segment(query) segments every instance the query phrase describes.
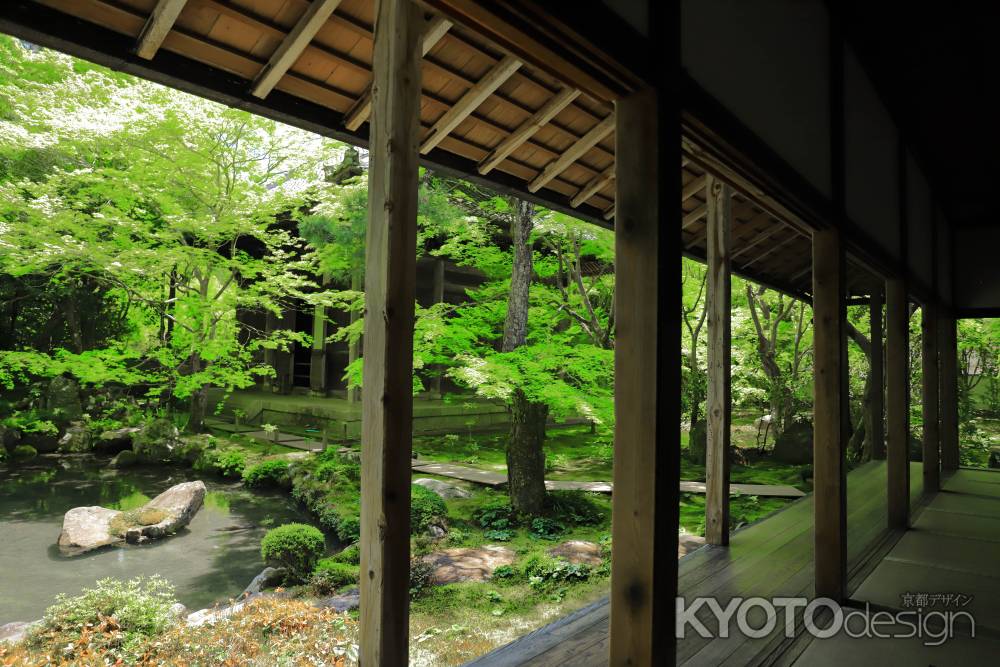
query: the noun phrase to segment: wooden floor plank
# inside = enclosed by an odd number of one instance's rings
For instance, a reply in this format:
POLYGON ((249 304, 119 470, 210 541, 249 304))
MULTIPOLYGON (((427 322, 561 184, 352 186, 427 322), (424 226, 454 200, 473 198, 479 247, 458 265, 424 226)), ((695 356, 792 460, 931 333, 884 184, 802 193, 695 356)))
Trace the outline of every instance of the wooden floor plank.
MULTIPOLYGON (((807 496, 765 519, 733 533, 729 547, 706 546, 679 561, 679 593, 687 599, 702 595, 715 595, 723 604, 731 595, 760 596, 810 594, 812 586, 812 497, 807 496)), ((571 664, 586 667, 606 664, 607 604, 594 605, 585 612, 586 619, 574 616, 570 625, 561 621, 541 629, 472 663, 478 667, 496 667, 502 665, 526 665, 537 667, 571 664)), ((848 543, 851 554, 858 558, 885 533, 885 462, 874 462, 857 468, 848 474, 848 543)), ((772 650, 773 639, 746 641, 734 638, 727 641, 706 639, 690 634, 678 643, 678 664, 696 665, 747 664, 758 654, 772 650)), ((709 622, 707 611, 697 616, 709 622)), ((919 463, 914 473, 920 478, 919 463)))

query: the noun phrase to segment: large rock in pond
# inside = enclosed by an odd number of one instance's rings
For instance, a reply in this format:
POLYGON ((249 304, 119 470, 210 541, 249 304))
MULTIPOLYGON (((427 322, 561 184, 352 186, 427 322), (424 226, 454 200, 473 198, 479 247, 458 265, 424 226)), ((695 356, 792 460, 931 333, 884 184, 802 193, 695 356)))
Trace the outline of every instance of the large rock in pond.
POLYGON ((58 542, 61 553, 66 556, 80 555, 106 546, 119 545, 124 542, 139 543, 173 534, 188 524, 203 504, 207 488, 202 481, 177 484, 159 495, 141 508, 126 512, 96 506, 73 508, 66 513, 58 542))
POLYGON ((124 539, 112 534, 111 523, 122 512, 97 506, 73 508, 65 514, 62 529, 58 539, 58 545, 62 554, 69 556, 77 555, 111 545, 120 544, 124 539))
POLYGON ((90 432, 82 422, 72 422, 58 441, 58 450, 62 452, 75 453, 89 452, 92 448, 92 438, 90 432))
POLYGON ((420 478, 412 481, 413 484, 421 486, 433 492, 445 500, 459 498, 467 498, 471 497, 471 493, 455 485, 440 480, 428 478, 420 478))
POLYGON ((813 427, 811 422, 802 420, 789 424, 775 442, 773 456, 776 461, 789 464, 808 464, 813 462, 813 427))
POLYGON ((0 448, 11 451, 20 443, 21 437, 21 433, 17 429, 0 424, 0 448))
POLYGON ((502 565, 511 565, 515 559, 515 554, 511 549, 495 545, 491 545, 480 548, 453 548, 428 554, 421 560, 432 568, 428 582, 433 585, 440 585, 466 581, 483 581, 489 579, 496 568, 502 565))
POLYGON ((122 428, 105 431, 94 441, 94 449, 99 452, 109 454, 116 454, 123 451, 132 449, 133 443, 133 438, 141 429, 138 427, 122 427, 122 428))
POLYGON ((83 413, 79 385, 75 380, 61 376, 55 376, 50 382, 46 391, 45 401, 47 409, 53 412, 59 420, 66 421, 79 420, 83 413))

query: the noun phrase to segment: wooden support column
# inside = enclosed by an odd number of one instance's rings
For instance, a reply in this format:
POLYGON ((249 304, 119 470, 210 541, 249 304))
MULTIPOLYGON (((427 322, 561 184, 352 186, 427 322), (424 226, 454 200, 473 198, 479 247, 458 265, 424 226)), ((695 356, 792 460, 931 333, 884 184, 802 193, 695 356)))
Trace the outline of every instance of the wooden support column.
POLYGON ((886 389, 888 524, 890 528, 907 529, 909 518, 909 489, 910 483, 909 450, 909 307, 905 283, 900 279, 888 279, 886 284, 886 389))
POLYGON ((361 666, 404 665, 408 663, 408 618, 410 547, 410 504, 412 433, 412 367, 415 288, 418 170, 419 110, 421 99, 421 33, 424 22, 417 5, 410 0, 381 0, 376 4, 369 181, 369 220, 367 225, 365 283, 366 300, 365 361, 363 374, 360 568, 361 572, 359 657, 361 666))
POLYGON ((731 417, 731 267, 732 193, 730 186, 709 176, 707 181, 708 193, 707 245, 708 377, 706 411, 707 425, 706 474, 706 542, 723 546, 729 544, 729 496, 731 417))
MULTIPOLYGON (((348 365, 353 364, 359 357, 361 353, 361 341, 348 343, 348 365)), ((352 272, 350 286, 352 291, 360 291, 363 287, 360 275, 356 272, 352 272)), ((357 387, 347 388, 347 399, 349 403, 356 403, 360 398, 360 392, 357 387)), ((359 319, 360 315, 357 311, 352 309, 349 313, 349 323, 353 324, 359 319)))
POLYGON ((940 382, 941 466, 943 471, 953 471, 958 469, 960 462, 958 423, 958 392, 957 388, 958 376, 957 321, 953 315, 949 314, 939 317, 940 327, 940 382))
POLYGON ((883 333, 883 293, 880 288, 871 293, 870 310, 871 363, 870 371, 871 377, 871 413, 872 417, 871 428, 872 458, 878 460, 884 460, 886 456, 885 427, 884 417, 885 395, 885 379, 883 333))
POLYGON ((827 597, 839 601, 846 597, 846 477, 845 456, 846 432, 845 425, 846 395, 846 322, 844 253, 840 230, 831 228, 814 232, 813 241, 814 383, 814 435, 815 593, 817 597, 827 597))
POLYGON ((679 117, 658 106, 657 92, 648 88, 616 102, 618 160, 616 186, 616 300, 614 484, 616 488, 612 519, 613 544, 610 626, 610 665, 675 665, 675 623, 677 583, 677 546, 679 498, 679 354, 680 339, 679 312, 681 243, 678 224, 679 175, 676 168, 676 153, 679 140, 679 117))
POLYGON ((929 302, 922 307, 922 341, 923 413, 923 493, 936 493, 940 488, 940 438, 939 415, 939 370, 937 305, 929 302))

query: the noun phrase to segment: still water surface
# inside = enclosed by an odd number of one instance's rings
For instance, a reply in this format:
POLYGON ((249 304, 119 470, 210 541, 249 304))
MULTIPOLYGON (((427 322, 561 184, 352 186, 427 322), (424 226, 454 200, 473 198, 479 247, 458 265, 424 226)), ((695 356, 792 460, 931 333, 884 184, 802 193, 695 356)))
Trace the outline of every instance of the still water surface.
POLYGON ((120 470, 107 467, 109 459, 83 455, 47 455, 21 465, 0 464, 0 624, 38 619, 59 593, 75 594, 102 577, 130 578, 140 575, 160 574, 174 584, 178 599, 192 611, 239 594, 262 567, 258 544, 269 526, 296 521, 311 523, 310 518, 286 494, 248 491, 237 483, 226 483, 189 470, 166 467, 142 467, 120 470), (136 508, 174 484, 203 478, 209 490, 204 505, 189 525, 173 537, 146 545, 112 548, 73 558, 61 557, 56 544, 64 513, 75 506, 99 505, 123 510, 136 508))

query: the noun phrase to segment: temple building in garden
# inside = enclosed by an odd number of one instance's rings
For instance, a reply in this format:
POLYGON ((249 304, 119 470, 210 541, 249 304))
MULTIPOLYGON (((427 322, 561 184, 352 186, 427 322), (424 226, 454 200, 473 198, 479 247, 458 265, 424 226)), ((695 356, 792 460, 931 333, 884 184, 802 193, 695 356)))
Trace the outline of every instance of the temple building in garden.
MULTIPOLYGON (((431 303, 460 281, 457 271, 415 261, 419 167, 430 166, 616 231, 616 404, 612 577, 609 597, 480 659, 479 665, 784 665, 989 664, 1000 649, 1000 473, 960 468, 956 386, 956 319, 1000 315, 1000 277, 993 254, 1000 243, 994 198, 1000 137, 990 100, 997 56, 992 49, 996 10, 979 3, 938 12, 917 5, 809 0, 588 0, 570 5, 529 0, 9 0, 0 6, 0 31, 368 149, 370 215, 366 259, 365 396, 361 398, 362 468, 360 655, 363 665, 405 665, 408 659, 409 489, 415 402, 411 394, 414 302, 431 303), (734 272, 811 303, 814 315, 814 493, 764 521, 730 533, 730 277, 734 272), (677 560, 680 463, 679 271, 683 253, 708 263, 709 338, 706 545, 677 560), (724 632, 707 606, 692 612, 706 631, 677 633, 678 610, 711 596, 723 606, 737 598, 824 598, 828 616, 867 606, 901 614, 912 594, 965 594, 968 615, 939 647, 900 633, 888 638, 815 637, 800 607, 786 623, 751 620, 754 632, 724 632), (872 360, 877 412, 874 461, 847 471, 846 305, 869 305, 879 350, 872 360), (922 321, 922 461, 909 462, 909 308, 919 304, 922 321)), ((346 351, 327 348, 275 359, 279 389, 335 390, 346 351)))

